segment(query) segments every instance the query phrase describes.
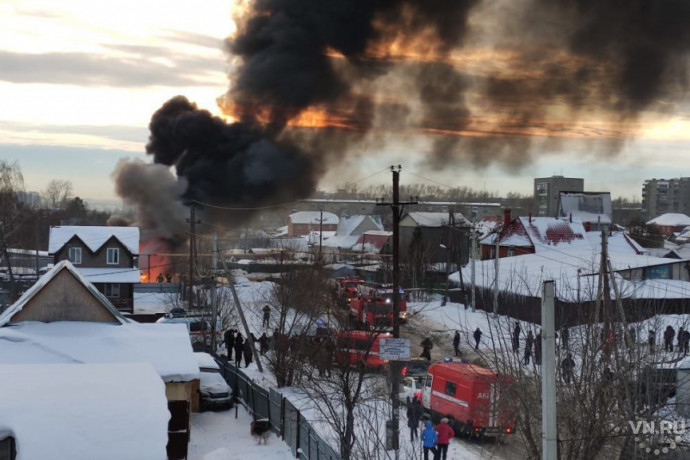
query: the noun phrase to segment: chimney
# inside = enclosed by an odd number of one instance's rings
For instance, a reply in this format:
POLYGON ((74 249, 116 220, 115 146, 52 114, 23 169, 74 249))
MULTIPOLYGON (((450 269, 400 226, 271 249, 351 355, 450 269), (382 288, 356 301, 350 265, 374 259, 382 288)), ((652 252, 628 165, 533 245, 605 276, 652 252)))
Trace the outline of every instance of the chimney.
POLYGON ((504 227, 508 227, 511 221, 511 209, 505 209, 504 212, 504 221, 503 223, 504 227))
POLYGON ((532 212, 529 212, 528 216, 528 220, 531 225, 532 222, 532 212))

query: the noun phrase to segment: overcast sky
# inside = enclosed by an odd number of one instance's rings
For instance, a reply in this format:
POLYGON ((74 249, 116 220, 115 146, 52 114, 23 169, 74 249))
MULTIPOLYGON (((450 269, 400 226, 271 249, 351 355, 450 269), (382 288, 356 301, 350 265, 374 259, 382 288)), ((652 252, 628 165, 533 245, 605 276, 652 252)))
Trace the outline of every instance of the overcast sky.
MULTIPOLYGON (((36 0, 4 0, 0 5, 0 130, 0 160, 18 161, 24 174, 27 189, 40 191, 51 178, 72 180, 76 195, 96 199, 115 198, 110 174, 120 157, 145 158, 144 147, 148 135, 147 126, 153 112, 172 96, 182 94, 213 113, 219 113, 215 100, 227 90, 228 61, 222 49, 222 41, 234 31, 230 0, 179 1, 123 0, 111 3, 80 0, 40 1, 36 0)), ((460 162, 442 171, 432 170, 414 154, 431 147, 428 137, 397 139, 365 149, 326 175, 320 186, 327 189, 344 179, 356 180, 394 164, 403 164, 403 183, 432 181, 449 186, 469 186, 502 193, 513 191, 531 194, 533 178, 555 174, 585 178, 586 190, 611 191, 613 195, 639 199, 643 179, 689 175, 690 119, 687 112, 668 117, 649 116, 641 134, 615 155, 602 154, 580 140, 569 141, 557 152, 547 152, 520 170, 507 170, 497 165, 478 172, 460 162)), ((385 173, 361 182, 361 186, 390 180, 385 173)))

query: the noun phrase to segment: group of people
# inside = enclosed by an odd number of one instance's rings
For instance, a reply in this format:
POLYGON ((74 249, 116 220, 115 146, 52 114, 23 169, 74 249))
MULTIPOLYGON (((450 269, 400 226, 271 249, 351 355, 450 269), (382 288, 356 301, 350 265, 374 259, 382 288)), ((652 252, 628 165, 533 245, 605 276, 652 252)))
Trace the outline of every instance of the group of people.
MULTIPOLYGON (((690 345, 690 331, 686 330, 680 326, 677 332, 671 325, 668 325, 664 331, 663 335, 664 349, 665 352, 674 352, 674 338, 677 338, 677 351, 687 356, 690 345)), ((656 331, 650 328, 648 335, 648 344, 651 352, 654 353, 656 344, 656 331)), ((630 335, 634 334, 634 329, 631 328, 630 335)))
POLYGON ((264 355, 269 349, 269 339, 265 332, 257 339, 252 332, 249 338, 245 339, 240 332, 234 329, 228 329, 224 334, 224 341, 226 348, 228 361, 231 362, 233 357, 233 350, 235 354, 235 366, 241 367, 242 358, 244 358, 246 368, 253 360, 251 342, 259 344, 260 355, 264 355))
POLYGON ((166 273, 164 276, 162 272, 160 273, 159 273, 156 279, 156 282, 159 283, 163 283, 164 281, 168 283, 171 283, 173 278, 171 274, 170 273, 166 273))
POLYGON ((455 432, 449 424, 447 418, 443 418, 439 424, 434 427, 432 420, 425 419, 421 403, 416 396, 408 403, 407 412, 408 426, 410 429, 410 442, 421 440, 424 454, 424 459, 429 460, 429 453, 431 452, 433 456, 433 460, 446 460, 450 439, 455 436, 455 432), (424 427, 420 434, 418 434, 419 425, 421 421, 424 421, 424 427))

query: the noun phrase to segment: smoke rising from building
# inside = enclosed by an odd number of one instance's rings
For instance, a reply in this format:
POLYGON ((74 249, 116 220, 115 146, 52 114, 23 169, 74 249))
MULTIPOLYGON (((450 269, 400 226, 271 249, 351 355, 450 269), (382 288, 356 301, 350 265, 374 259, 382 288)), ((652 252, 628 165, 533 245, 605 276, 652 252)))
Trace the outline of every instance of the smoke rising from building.
MULTIPOLYGON (((225 43, 233 66, 228 93, 219 98, 219 106, 237 122, 227 123, 179 96, 165 103, 152 117, 147 151, 158 166, 173 167, 185 190, 167 186, 162 196, 223 206, 253 207, 308 197, 322 173, 358 147, 372 141, 378 131, 388 134, 423 135, 432 139, 427 163, 440 169, 459 164, 481 168, 496 162, 510 168, 523 167, 543 151, 558 149, 562 139, 587 139, 596 143, 592 150, 604 153, 616 152, 638 129, 636 124, 644 111, 668 112, 686 96, 690 40, 690 3, 685 0, 631 0, 626 2, 591 0, 258 0, 242 3, 236 20, 238 32, 225 43)), ((215 213, 208 207, 209 216, 237 221, 246 218, 251 212, 215 213)), ((147 200, 146 185, 141 192, 126 196, 132 201, 147 200)), ((167 228, 154 212, 151 225, 167 228)))

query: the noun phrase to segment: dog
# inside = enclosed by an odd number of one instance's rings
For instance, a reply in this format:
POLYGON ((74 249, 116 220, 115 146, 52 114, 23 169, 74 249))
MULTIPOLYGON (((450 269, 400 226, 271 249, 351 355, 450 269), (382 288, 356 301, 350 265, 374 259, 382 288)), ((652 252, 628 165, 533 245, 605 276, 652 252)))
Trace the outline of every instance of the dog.
POLYGON ((270 423, 268 419, 258 419, 260 420, 255 420, 251 423, 250 430, 251 435, 253 436, 259 446, 262 442, 266 446, 268 438, 270 434, 270 423))

